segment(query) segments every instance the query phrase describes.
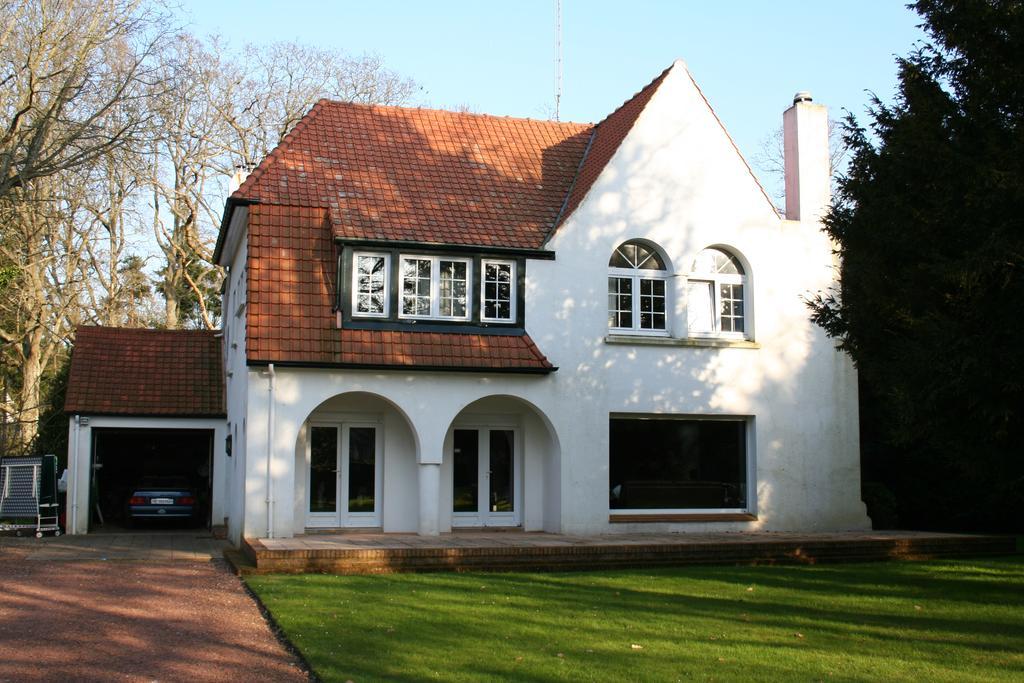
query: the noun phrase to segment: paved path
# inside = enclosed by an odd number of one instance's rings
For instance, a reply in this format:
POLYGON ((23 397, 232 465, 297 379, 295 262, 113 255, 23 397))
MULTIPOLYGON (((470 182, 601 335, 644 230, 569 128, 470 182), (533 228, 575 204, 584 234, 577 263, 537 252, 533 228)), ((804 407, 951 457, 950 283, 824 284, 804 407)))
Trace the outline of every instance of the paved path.
POLYGON ((283 648, 238 579, 218 559, 223 542, 192 532, 185 534, 144 534, 34 539, 0 538, 0 681, 307 681, 296 660, 283 648))

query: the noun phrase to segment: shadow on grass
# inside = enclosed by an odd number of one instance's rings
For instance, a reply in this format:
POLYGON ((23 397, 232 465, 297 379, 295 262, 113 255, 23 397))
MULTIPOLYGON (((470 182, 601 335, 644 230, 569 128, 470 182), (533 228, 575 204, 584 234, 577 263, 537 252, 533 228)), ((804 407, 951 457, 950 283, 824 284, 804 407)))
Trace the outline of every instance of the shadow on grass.
POLYGON ((1024 627, 1019 615, 1024 603, 1024 559, 1008 558, 998 560, 801 567, 713 567, 554 574, 443 574, 364 577, 308 576, 253 577, 250 582, 324 680, 360 678, 476 680, 518 678, 537 680, 589 679, 662 680, 687 675, 769 678, 828 676, 832 670, 851 677, 912 678, 916 675, 1014 679, 1023 673, 1024 627))

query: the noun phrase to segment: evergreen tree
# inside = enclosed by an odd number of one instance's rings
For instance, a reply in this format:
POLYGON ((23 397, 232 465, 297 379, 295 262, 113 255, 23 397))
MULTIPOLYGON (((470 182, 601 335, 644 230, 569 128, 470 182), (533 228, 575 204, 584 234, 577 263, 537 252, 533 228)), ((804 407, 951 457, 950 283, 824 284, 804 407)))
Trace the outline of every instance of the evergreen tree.
POLYGON ((1024 319, 1024 4, 1019 0, 920 0, 911 6, 922 15, 930 40, 898 63, 900 90, 894 105, 872 102, 870 132, 848 117, 846 138, 853 152, 848 174, 839 181, 836 203, 825 224, 842 258, 841 292, 811 301, 814 318, 854 358, 861 376, 865 480, 882 480, 896 497, 901 525, 953 529, 1024 529, 1024 375, 1021 330, 1024 319))

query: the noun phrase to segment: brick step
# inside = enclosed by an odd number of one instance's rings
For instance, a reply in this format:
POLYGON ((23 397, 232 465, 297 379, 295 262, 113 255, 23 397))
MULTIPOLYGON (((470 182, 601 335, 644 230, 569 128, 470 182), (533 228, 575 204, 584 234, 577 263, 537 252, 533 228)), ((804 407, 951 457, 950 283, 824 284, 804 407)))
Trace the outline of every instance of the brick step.
POLYGON ((411 548, 266 550, 257 540, 254 547, 247 543, 243 553, 251 566, 239 570, 249 573, 281 572, 286 573, 317 572, 352 574, 429 571, 518 571, 527 570, 560 571, 631 567, 674 566, 692 564, 743 564, 853 562, 1010 554, 1016 551, 1013 537, 963 537, 844 541, 711 543, 643 545, 639 544, 534 547, 530 546, 411 548))

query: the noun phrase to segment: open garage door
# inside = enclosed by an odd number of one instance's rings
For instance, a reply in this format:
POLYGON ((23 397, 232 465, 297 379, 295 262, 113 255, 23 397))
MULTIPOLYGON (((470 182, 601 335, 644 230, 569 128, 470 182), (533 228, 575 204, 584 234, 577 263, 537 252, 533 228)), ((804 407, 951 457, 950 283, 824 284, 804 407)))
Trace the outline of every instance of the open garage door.
MULTIPOLYGON (((214 430, 141 428, 137 429, 99 428, 93 430, 91 492, 90 531, 137 526, 155 530, 196 526, 209 526, 212 493, 213 447, 214 430), (151 501, 163 500, 146 495, 143 500, 133 494, 157 482, 164 486, 170 482, 183 491, 188 489, 194 499, 195 513, 193 517, 176 517, 171 514, 157 516, 158 506, 153 507, 152 516, 129 515, 129 509, 137 509, 131 503, 143 503, 148 506, 151 501)), ((164 512, 173 512, 169 506, 164 512)))

